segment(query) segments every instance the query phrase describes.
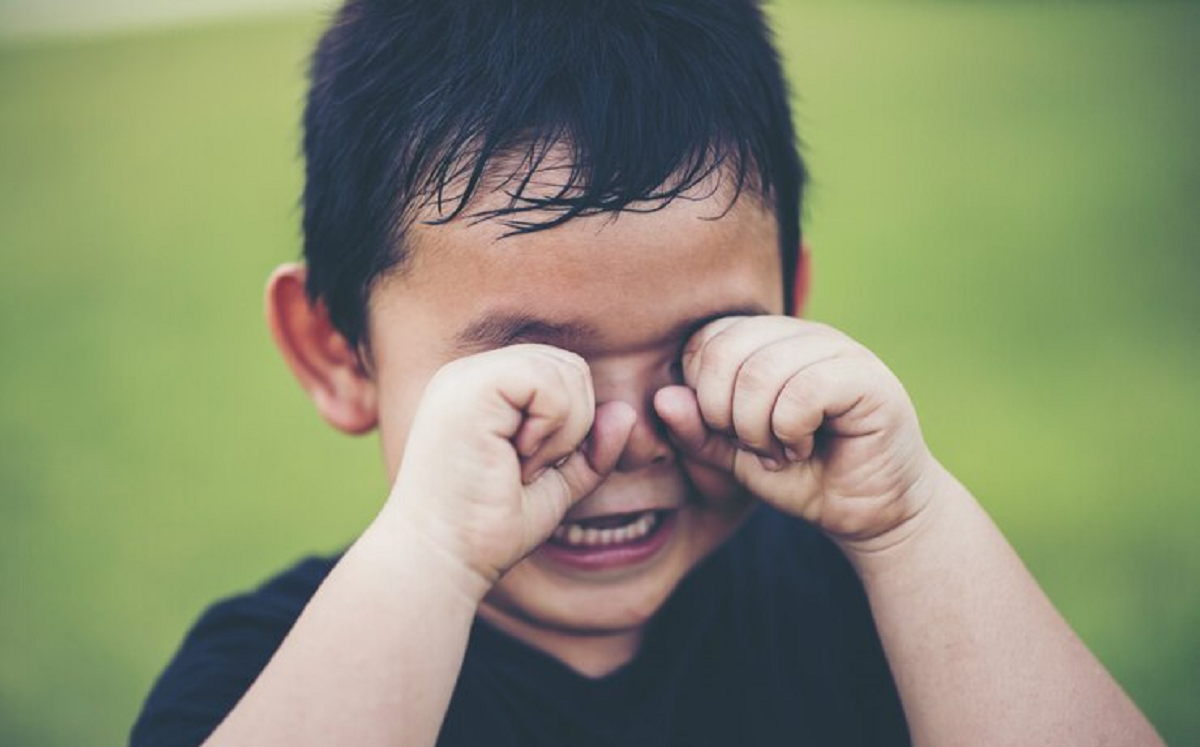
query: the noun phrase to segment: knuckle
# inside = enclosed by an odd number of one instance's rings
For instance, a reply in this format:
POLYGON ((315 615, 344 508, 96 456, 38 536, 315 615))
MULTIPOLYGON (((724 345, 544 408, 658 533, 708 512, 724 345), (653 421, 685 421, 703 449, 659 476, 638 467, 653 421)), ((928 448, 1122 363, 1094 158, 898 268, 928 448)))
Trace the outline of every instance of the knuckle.
POLYGON ((772 429, 775 435, 782 440, 805 435, 811 430, 814 418, 819 418, 820 412, 813 394, 812 375, 808 372, 803 372, 794 376, 779 394, 772 417, 772 429))
POLYGON ((565 379, 581 389, 585 391, 590 391, 592 387, 592 379, 589 367, 582 357, 572 354, 573 360, 571 364, 563 366, 561 369, 565 379))
POLYGON ((545 398, 546 404, 544 408, 544 414, 540 415, 552 429, 558 429, 567 424, 571 413, 571 409, 569 400, 557 393, 546 393, 545 398))
POLYGON ((469 356, 460 358, 454 359, 442 365, 435 373, 431 380, 433 382, 441 382, 447 379, 454 379, 463 376, 477 364, 477 360, 476 356, 469 356))
POLYGON ((707 323, 693 335, 693 340, 699 340, 701 344, 708 340, 720 335, 731 327, 748 318, 743 316, 725 316, 713 320, 707 323))
POLYGON ((720 375, 729 370, 734 363, 733 358, 728 348, 720 338, 713 338, 699 351, 699 371, 701 376, 710 377, 720 375))
POLYGON ((545 409, 547 414, 559 419, 565 419, 571 408, 572 398, 564 386, 561 378, 557 376, 552 380, 542 383, 536 387, 536 396, 542 406, 538 409, 545 409))
POLYGON ((742 422, 736 422, 735 428, 739 442, 752 450, 759 451, 764 451, 768 449, 772 446, 771 439, 767 437, 761 432, 759 428, 753 427, 754 424, 742 422))
POLYGON ((579 354, 569 350, 545 344, 527 344, 513 347, 522 347, 549 359, 559 366, 576 370, 587 373, 589 367, 585 359, 579 354))
POLYGON ((755 394, 768 389, 778 384, 779 375, 777 370, 778 366, 773 359, 765 355, 753 355, 742 363, 737 375, 736 387, 740 394, 755 394))
POLYGON ((570 364, 577 370, 582 373, 586 373, 589 369, 588 363, 585 358, 577 353, 569 350, 561 349, 554 349, 562 359, 570 364))
POLYGON ((521 357, 520 373, 526 376, 536 385, 539 390, 551 387, 560 387, 565 386, 568 379, 568 370, 553 357, 537 352, 521 357))
POLYGON ((459 358, 451 361, 441 366, 428 381, 425 388, 425 397, 449 397, 451 401, 465 393, 472 393, 479 388, 480 377, 476 375, 478 363, 470 358, 459 358))
POLYGON ((562 406, 566 409, 570 409, 581 414, 590 412, 594 407, 593 403, 594 398, 590 376, 573 367, 558 368, 561 386, 559 393, 562 397, 562 406))
POLYGON ((590 385, 591 378, 589 365, 583 357, 576 353, 546 345, 530 345, 531 351, 537 354, 530 357, 546 369, 546 376, 552 370, 560 383, 565 386, 577 386, 590 385))
POLYGON ((851 339, 846 334, 826 323, 812 321, 808 321, 807 325, 812 333, 818 335, 840 340, 847 340, 851 339))
POLYGON ((733 428, 729 413, 722 400, 714 396, 706 396, 700 395, 697 399, 702 418, 709 427, 717 431, 728 432, 733 428))
POLYGON ((746 317, 723 317, 708 324, 690 338, 686 344, 681 356, 686 362, 698 357, 702 366, 709 360, 714 350, 719 349, 727 338, 725 333, 737 323, 745 321, 746 317))
POLYGON ((679 362, 682 374, 690 370, 692 365, 698 358, 704 346, 703 340, 697 335, 689 339, 681 351, 679 357, 679 362))

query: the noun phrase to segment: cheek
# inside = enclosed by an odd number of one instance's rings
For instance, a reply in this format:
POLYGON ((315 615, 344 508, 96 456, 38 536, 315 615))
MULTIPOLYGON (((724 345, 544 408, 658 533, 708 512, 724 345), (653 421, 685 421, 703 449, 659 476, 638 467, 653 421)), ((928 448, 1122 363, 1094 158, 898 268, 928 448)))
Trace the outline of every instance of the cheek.
POLYGON ((697 508, 719 514, 726 511, 738 512, 738 508, 749 500, 747 492, 726 472, 697 464, 689 464, 688 477, 695 489, 689 493, 690 499, 697 508))
POLYGON ((696 556, 695 561, 725 542, 741 524, 758 503, 749 493, 727 480, 723 480, 723 490, 710 493, 705 497, 694 496, 689 512, 692 516, 690 532, 692 536, 693 552, 696 556))
POLYGON ((378 386, 379 428, 380 441, 390 480, 395 480, 408 438, 409 432, 421 402, 421 396, 431 374, 416 380, 415 386, 412 380, 380 377, 378 386))

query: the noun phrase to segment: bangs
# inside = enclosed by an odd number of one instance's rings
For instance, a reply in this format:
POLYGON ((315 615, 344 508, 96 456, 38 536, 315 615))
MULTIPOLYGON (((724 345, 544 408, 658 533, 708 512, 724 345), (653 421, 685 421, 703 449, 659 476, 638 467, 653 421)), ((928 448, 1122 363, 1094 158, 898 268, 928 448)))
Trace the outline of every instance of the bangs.
POLYGON ((658 211, 676 199, 704 198, 729 185, 732 204, 748 190, 776 212, 786 273, 799 243, 799 208, 805 175, 790 117, 786 87, 762 12, 751 0, 455 0, 349 0, 323 38, 312 61, 312 86, 305 118, 305 246, 311 298, 325 300, 335 326, 353 342, 360 338, 370 286, 381 273, 404 265, 406 232, 415 220, 437 225, 456 220, 499 220, 510 235, 551 229, 582 215, 658 211), (498 192, 503 199, 479 209, 475 198, 498 192))

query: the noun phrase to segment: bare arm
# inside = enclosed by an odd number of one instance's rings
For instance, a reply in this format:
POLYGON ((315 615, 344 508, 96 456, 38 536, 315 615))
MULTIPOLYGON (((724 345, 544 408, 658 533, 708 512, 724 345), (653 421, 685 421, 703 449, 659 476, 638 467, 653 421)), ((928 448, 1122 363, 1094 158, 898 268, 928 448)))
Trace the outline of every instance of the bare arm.
POLYGON ((726 471, 762 499, 821 528, 844 550, 862 578, 916 743, 924 747, 1060 745, 1162 745, 1152 727, 1060 617, 989 518, 969 494, 927 451, 911 401, 897 378, 870 352, 837 330, 801 319, 766 317, 727 317, 705 326, 687 343, 682 358, 685 386, 667 388, 656 395, 656 407, 692 463, 726 471))
POLYGON ((991 520, 973 498, 953 477, 943 471, 934 488, 940 493, 905 531, 905 539, 878 551, 849 553, 864 583, 876 622, 904 705, 914 743, 923 747, 958 745, 1163 745, 1162 741, 1124 692, 1063 620, 991 520))
POLYGON ((265 670, 205 745, 323 745, 337 744, 406 746, 434 745, 460 668, 477 602, 483 591, 477 581, 415 533, 376 523, 353 545, 323 583, 265 670))
POLYGON ((500 575, 548 538, 572 504, 594 489, 616 465, 637 415, 624 403, 609 403, 596 409, 589 370, 581 357, 545 346, 518 345, 457 360, 443 367, 427 387, 413 423, 392 494, 379 516, 326 578, 264 671, 206 743, 210 746, 294 747, 338 745, 404 747, 431 747, 436 741, 461 667, 476 607, 500 575), (515 445, 528 443, 537 447, 522 457, 515 445))

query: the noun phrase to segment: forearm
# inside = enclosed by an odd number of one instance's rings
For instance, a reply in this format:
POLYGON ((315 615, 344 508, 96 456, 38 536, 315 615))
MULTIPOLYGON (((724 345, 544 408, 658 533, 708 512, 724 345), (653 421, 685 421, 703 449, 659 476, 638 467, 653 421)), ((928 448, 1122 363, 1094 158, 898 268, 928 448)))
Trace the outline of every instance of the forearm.
POLYGON ((953 477, 939 468, 934 498, 905 531, 904 540, 867 552, 847 552, 862 577, 890 666, 894 674, 915 743, 920 746, 1065 744, 1078 745, 1162 745, 1161 740, 1130 700, 1059 615, 999 531, 975 500, 953 477))
POLYGON ((378 521, 351 547, 318 590, 262 674, 206 744, 211 745, 352 745, 432 746, 436 740, 462 661, 480 590, 451 561, 424 544, 415 533, 405 531, 402 524, 384 526, 378 521))

